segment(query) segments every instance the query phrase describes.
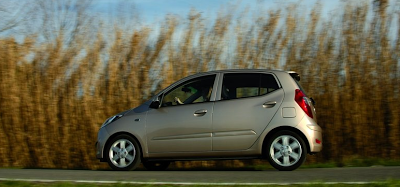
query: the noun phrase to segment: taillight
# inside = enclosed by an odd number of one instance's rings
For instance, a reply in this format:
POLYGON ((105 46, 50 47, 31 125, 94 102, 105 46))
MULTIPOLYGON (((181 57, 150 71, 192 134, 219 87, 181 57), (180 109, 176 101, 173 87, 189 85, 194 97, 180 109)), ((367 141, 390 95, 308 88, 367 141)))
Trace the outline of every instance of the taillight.
POLYGON ((295 100, 296 102, 303 110, 309 117, 313 118, 313 114, 307 97, 305 95, 300 89, 296 89, 295 92, 295 100))

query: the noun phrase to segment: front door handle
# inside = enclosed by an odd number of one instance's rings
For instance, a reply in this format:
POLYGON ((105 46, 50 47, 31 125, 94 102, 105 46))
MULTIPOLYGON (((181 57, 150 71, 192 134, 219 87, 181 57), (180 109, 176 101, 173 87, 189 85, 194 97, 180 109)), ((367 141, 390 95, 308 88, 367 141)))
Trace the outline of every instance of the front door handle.
POLYGON ((207 110, 205 109, 201 109, 203 110, 198 110, 194 112, 194 116, 198 117, 203 116, 207 113, 207 110))
POLYGON ((263 105, 263 108, 271 108, 275 106, 276 105, 276 101, 267 101, 269 102, 265 102, 263 105))

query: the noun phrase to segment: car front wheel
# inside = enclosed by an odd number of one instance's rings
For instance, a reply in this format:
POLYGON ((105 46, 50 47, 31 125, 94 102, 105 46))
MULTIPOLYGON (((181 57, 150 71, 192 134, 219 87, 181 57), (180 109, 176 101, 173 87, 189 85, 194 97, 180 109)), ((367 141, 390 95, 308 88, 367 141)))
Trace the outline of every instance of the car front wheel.
POLYGON ((289 171, 294 170, 301 166, 304 162, 306 158, 307 150, 306 146, 303 139, 295 133, 291 131, 284 130, 276 133, 269 139, 266 149, 267 153, 267 158, 271 165, 275 168, 281 171, 289 171))
POLYGON ((136 169, 140 163, 141 157, 140 159, 141 152, 139 151, 141 151, 137 142, 137 141, 130 136, 126 135, 119 135, 117 136, 111 140, 107 147, 107 156, 106 154, 107 161, 110 166, 113 170, 127 171, 136 169))

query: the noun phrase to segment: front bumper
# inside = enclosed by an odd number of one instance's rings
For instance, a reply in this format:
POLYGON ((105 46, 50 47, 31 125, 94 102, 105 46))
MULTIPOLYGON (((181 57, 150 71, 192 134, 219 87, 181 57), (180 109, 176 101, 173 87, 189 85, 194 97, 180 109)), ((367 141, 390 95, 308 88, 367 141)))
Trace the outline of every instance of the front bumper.
POLYGON ((106 142, 109 137, 109 135, 105 128, 101 128, 98 133, 97 140, 96 145, 95 143, 96 149, 96 158, 99 159, 101 160, 99 161, 103 161, 104 157, 102 156, 105 154, 103 154, 106 144, 106 142))

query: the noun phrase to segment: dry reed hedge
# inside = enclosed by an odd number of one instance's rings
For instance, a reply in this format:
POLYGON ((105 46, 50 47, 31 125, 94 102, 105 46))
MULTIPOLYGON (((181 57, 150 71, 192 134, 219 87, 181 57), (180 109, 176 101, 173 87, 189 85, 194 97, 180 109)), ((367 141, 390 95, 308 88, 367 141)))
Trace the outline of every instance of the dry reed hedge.
MULTIPOLYGON (((158 35, 154 37, 150 28, 144 27, 131 31, 115 30, 112 43, 99 33, 95 42, 89 44, 78 40, 65 44, 61 30, 57 41, 41 43, 33 36, 28 36, 21 44, 12 38, 0 38, 0 158, 0 167, 85 168, 95 169, 103 166, 95 158, 94 145, 98 128, 107 117, 138 105, 160 89, 187 75, 203 71, 228 68, 261 68, 294 70, 302 75, 302 84, 317 103, 318 122, 324 130, 324 147, 323 152, 310 158, 309 162, 343 161, 352 157, 375 157, 387 159, 400 159, 399 63, 400 43, 398 36, 400 32, 400 9, 386 7, 385 0, 381 4, 371 5, 365 3, 361 5, 346 4, 343 10, 325 18, 319 11, 321 5, 317 4, 309 14, 302 13, 293 5, 259 15, 249 21, 246 16, 236 18, 233 12, 221 12, 211 25, 199 13, 192 11, 187 19, 182 21, 171 16, 166 17, 158 35)), ((192 165, 215 166, 215 162, 193 162, 192 165)), ((233 161, 226 164, 235 165, 252 164, 252 162, 233 161)), ((183 168, 189 165, 180 163, 183 168)), ((82 35, 75 38, 86 38, 82 35)))

